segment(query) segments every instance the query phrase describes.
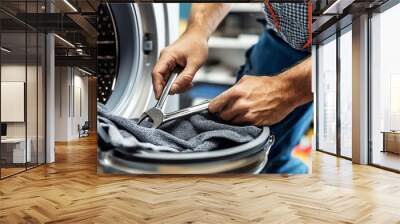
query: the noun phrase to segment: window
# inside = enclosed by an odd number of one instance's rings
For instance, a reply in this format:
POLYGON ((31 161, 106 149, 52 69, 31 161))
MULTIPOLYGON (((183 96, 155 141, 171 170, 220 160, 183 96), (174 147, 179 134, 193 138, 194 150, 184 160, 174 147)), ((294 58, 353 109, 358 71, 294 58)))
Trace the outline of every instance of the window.
POLYGON ((318 89, 318 122, 318 149, 324 151, 331 153, 336 153, 336 129, 336 78, 337 74, 336 63, 336 36, 330 38, 325 42, 319 45, 317 52, 318 56, 317 58, 318 67, 317 65, 318 73, 317 81, 318 89))
POLYGON ((371 80, 370 114, 371 124, 370 136, 372 141, 371 160, 373 164, 397 170, 400 170, 400 102, 399 98, 400 94, 400 64, 398 59, 398 55, 400 51, 400 33, 398 27, 398 23, 400 20, 400 4, 399 4, 379 14, 375 14, 371 19, 371 80))
POLYGON ((349 158, 353 157, 352 156, 352 33, 351 26, 350 26, 343 31, 340 37, 340 155, 349 158))
MULTIPOLYGON (((32 27, 27 26, 20 22, 15 23, 15 18, 11 17, 3 10, 0 15, 4 21, 0 25, 0 83, 1 95, 0 99, 1 125, 0 164, 0 178, 4 178, 37 166, 45 162, 45 63, 46 57, 45 46, 46 42, 45 35, 32 27)), ((44 13, 42 5, 46 5, 44 1, 36 1, 32 2, 18 2, 18 6, 22 13, 18 16, 24 16, 24 12, 31 13, 44 13)), ((6 2, 0 1, 0 7, 6 7, 12 5, 16 5, 12 1, 6 2)))

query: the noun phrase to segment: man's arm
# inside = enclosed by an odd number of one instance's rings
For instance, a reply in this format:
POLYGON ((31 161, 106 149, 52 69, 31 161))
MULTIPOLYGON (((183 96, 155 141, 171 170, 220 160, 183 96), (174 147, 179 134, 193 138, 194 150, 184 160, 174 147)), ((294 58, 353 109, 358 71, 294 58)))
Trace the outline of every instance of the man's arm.
POLYGON ((312 101, 313 97, 311 89, 312 63, 310 58, 309 58, 276 76, 244 76, 238 83, 210 102, 209 107, 209 112, 219 113, 219 116, 224 120, 239 124, 249 124, 259 126, 273 125, 281 121, 291 112, 297 107, 312 101))
POLYGON ((290 69, 282 73, 284 80, 290 84, 291 93, 294 97, 292 104, 296 107, 303 105, 313 100, 312 87, 312 63, 311 56, 300 63, 294 66, 290 69))
POLYGON ((188 22, 188 25, 185 32, 196 32, 204 38, 208 39, 215 30, 222 20, 228 13, 230 9, 230 4, 226 3, 193 3, 192 6, 190 18, 188 22))
POLYGON ((174 83, 171 88, 171 94, 184 92, 192 86, 192 81, 195 74, 198 70, 205 62, 208 56, 208 46, 207 42, 209 37, 215 30, 224 17, 226 16, 230 9, 230 4, 224 3, 201 3, 192 5, 191 15, 186 30, 174 43, 162 50, 160 57, 153 70, 152 74, 153 86, 157 100, 160 96, 170 72, 178 65, 184 68, 174 83))

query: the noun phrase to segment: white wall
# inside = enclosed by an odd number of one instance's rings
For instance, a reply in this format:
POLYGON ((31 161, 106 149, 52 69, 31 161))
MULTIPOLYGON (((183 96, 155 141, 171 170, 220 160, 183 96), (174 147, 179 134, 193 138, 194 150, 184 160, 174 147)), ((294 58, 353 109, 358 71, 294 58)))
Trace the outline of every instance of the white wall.
MULTIPOLYGON (((18 111, 13 112, 12 110, 19 110, 18 112, 22 113, 22 117, 26 112, 26 121, 24 117, 21 122, 5 122, 7 125, 7 137, 12 138, 25 138, 26 135, 29 140, 29 148, 31 149, 32 161, 35 162, 37 157, 40 163, 44 162, 45 145, 44 138, 45 133, 44 106, 45 93, 43 80, 44 76, 41 66, 31 65, 25 66, 25 64, 3 64, 1 67, 1 82, 18 82, 25 83, 26 89, 26 103, 24 99, 20 108, 5 107, 2 101, 2 112, 15 113, 18 111)), ((20 95, 25 93, 25 89, 21 89, 19 90, 20 95)), ((4 89, 2 89, 2 94, 4 94, 4 89)), ((2 95, 2 98, 8 96, 2 95)))
POLYGON ((55 139, 57 141, 70 141, 79 138, 78 125, 83 125, 88 119, 88 78, 81 72, 75 68, 67 67, 56 67, 56 78, 55 109, 56 128, 55 139))
POLYGON ((88 77, 86 76, 82 76, 83 73, 82 73, 77 70, 75 70, 74 81, 73 86, 74 84, 74 93, 73 91, 74 96, 73 96, 75 107, 74 105, 73 112, 72 127, 74 127, 72 130, 72 135, 76 137, 77 136, 79 135, 78 130, 77 128, 78 124, 82 126, 88 119, 88 77))
MULTIPOLYGON (((81 97, 82 105, 82 116, 79 116, 81 122, 87 121, 88 119, 88 106, 87 108, 88 102, 88 78, 87 76, 75 75, 75 82, 74 84, 75 86, 80 88, 82 92, 82 99, 81 97)), ((81 72, 80 74, 82 74, 81 72)))
MULTIPOLYGON (((25 67, 25 63, 24 65, 13 64, 10 64, 6 65, 2 65, 1 68, 1 81, 7 82, 11 82, 15 81, 20 82, 26 82, 25 77, 26 73, 26 69, 28 69, 28 72, 34 68, 29 66, 28 67, 28 68, 25 67)), ((25 122, 7 122, 7 136, 10 137, 25 137, 25 122)), ((7 110, 7 108, 1 108, 1 110, 7 110)), ((28 96, 32 94, 29 94, 28 92, 28 96)))
POLYGON ((25 82, 6 82, 2 81, 1 84, 1 122, 25 122, 24 112, 25 104, 24 106, 25 100, 25 82))
POLYGON ((68 87, 70 82, 69 71, 67 67, 56 67, 55 70, 55 141, 67 141, 69 138, 68 132, 69 132, 68 128, 69 128, 68 124, 69 110, 69 102, 68 104, 69 97, 68 93, 69 93, 68 87))
MULTIPOLYGON (((14 64, 10 64, 6 65, 2 65, 1 68, 1 81, 4 82, 26 82, 25 78, 26 72, 26 68, 24 63, 24 65, 14 64)), ((7 128, 7 133, 9 137, 24 137, 25 135, 25 126, 24 122, 10 122, 12 123, 7 123, 8 127, 7 128)), ((32 67, 28 67, 28 71, 32 69, 32 67)), ((7 110, 7 108, 1 108, 1 110, 7 110)))

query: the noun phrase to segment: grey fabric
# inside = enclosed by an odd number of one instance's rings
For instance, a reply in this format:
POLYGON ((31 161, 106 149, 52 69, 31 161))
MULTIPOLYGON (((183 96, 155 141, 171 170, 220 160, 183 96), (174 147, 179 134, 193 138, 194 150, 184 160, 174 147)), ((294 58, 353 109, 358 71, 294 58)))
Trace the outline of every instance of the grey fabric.
POLYGON ((252 126, 234 126, 222 123, 217 117, 207 113, 197 114, 190 117, 168 122, 162 125, 157 129, 153 129, 150 122, 144 121, 141 125, 137 125, 137 119, 128 119, 110 114, 103 105, 98 105, 98 124, 100 141, 104 144, 108 144, 108 146, 104 145, 100 147, 110 148, 114 147, 119 148, 142 149, 159 151, 174 152, 213 151, 213 150, 226 148, 243 144, 251 141, 261 134, 262 129, 252 126))

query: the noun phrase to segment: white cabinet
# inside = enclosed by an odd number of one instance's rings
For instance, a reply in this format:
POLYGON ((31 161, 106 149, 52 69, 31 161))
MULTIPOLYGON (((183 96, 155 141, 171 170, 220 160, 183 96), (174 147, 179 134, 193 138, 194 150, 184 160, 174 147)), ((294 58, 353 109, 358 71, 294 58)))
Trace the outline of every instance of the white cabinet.
POLYGON ((28 138, 25 142, 25 138, 8 138, 6 139, 2 139, 1 142, 2 147, 5 147, 12 152, 12 163, 16 163, 17 164, 21 163, 30 162, 32 161, 32 149, 31 151, 32 145, 32 140, 28 138), (27 147, 24 146, 27 144, 27 147))

